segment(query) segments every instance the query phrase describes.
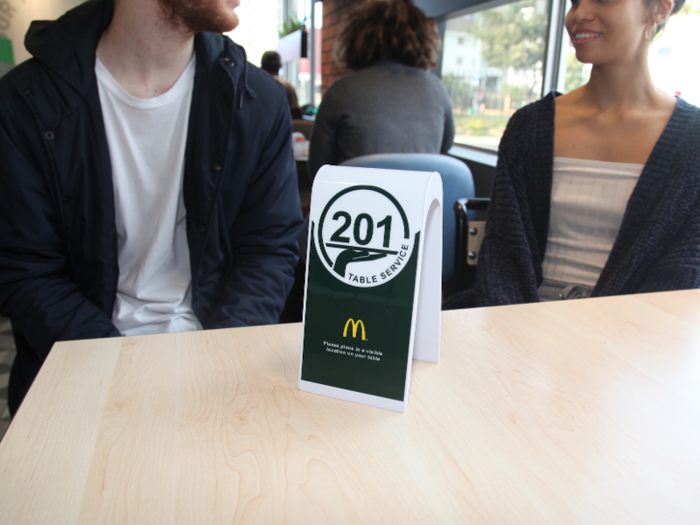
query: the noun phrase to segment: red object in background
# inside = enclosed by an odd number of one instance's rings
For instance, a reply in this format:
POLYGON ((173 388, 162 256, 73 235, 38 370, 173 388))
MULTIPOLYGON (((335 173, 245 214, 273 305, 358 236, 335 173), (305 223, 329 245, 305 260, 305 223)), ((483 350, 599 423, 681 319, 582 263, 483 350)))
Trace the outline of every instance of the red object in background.
POLYGON ((676 91, 674 94, 674 96, 680 97, 681 95, 681 91, 676 91))

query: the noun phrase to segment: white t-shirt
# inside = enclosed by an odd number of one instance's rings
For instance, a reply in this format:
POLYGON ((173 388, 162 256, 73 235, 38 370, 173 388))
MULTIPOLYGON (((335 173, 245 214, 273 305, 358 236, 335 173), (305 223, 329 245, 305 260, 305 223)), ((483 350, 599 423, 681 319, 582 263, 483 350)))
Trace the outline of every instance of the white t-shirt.
POLYGON ((167 92, 157 97, 142 99, 132 96, 120 86, 98 59, 95 68, 112 167, 118 245, 119 281, 112 321, 124 336, 196 330, 203 328, 191 308, 191 271, 186 229, 186 215, 182 191, 184 168, 184 156, 195 69, 194 57, 174 86, 167 92))
POLYGON ((542 300, 557 299, 559 291, 556 286, 564 287, 571 284, 583 285, 590 290, 594 287, 607 260, 618 233, 629 199, 643 169, 643 165, 555 157, 554 161, 548 238, 543 267, 544 282, 539 291, 542 300))

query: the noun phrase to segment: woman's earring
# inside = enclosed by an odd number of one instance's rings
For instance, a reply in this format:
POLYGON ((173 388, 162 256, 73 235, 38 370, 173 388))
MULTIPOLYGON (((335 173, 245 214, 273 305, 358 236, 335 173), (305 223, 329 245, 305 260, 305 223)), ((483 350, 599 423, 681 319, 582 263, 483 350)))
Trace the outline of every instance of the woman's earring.
POLYGON ((645 33, 644 33, 646 41, 652 41, 654 38, 656 30, 656 26, 655 24, 653 25, 647 25, 645 29, 645 33))

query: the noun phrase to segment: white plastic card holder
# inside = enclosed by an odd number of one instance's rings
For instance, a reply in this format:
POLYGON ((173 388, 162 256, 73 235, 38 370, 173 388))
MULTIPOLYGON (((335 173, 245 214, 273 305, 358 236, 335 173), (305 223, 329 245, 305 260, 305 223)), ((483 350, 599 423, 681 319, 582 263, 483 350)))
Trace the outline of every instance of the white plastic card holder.
POLYGON ((442 182, 438 173, 416 172, 355 167, 325 166, 317 173, 312 190, 299 388, 304 391, 403 412, 407 410, 412 358, 439 363, 442 250, 442 182))

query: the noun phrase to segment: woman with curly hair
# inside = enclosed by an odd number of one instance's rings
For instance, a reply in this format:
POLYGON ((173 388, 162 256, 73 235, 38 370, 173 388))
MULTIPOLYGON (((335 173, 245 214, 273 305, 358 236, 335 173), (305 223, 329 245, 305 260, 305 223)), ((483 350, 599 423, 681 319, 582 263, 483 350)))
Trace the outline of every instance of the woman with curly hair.
POLYGON ((513 114, 501 141, 485 236, 479 255, 476 283, 471 290, 447 300, 445 307, 483 306, 697 288, 700 284, 700 109, 655 87, 647 64, 650 45, 671 14, 679 11, 685 0, 573 0, 565 22, 579 61, 593 65, 589 82, 564 96, 553 93, 513 114))
POLYGON ((341 31, 335 46, 335 58, 340 67, 354 72, 333 82, 326 92, 318 111, 311 137, 309 156, 309 173, 312 179, 323 164, 337 164, 354 157, 376 153, 437 153, 446 151, 453 145, 454 131, 451 104, 445 88, 437 77, 427 71, 435 66, 441 45, 435 20, 429 18, 409 0, 368 0, 354 11, 341 31))

